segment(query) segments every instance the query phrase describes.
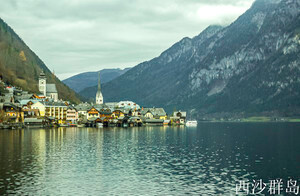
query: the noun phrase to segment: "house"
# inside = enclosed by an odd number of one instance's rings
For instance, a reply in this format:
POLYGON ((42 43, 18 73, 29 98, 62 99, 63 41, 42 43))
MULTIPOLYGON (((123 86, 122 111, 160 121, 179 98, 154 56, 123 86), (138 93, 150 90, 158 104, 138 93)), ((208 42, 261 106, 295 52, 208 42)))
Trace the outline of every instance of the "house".
POLYGON ((27 118, 37 117, 40 116, 40 112, 38 108, 32 108, 32 106, 33 104, 38 102, 38 100, 34 99, 23 99, 19 101, 20 106, 22 107, 22 111, 24 112, 24 117, 27 118))
POLYGON ((90 104, 85 102, 86 103, 81 103, 76 106, 75 107, 75 108, 78 112, 79 117, 87 119, 88 115, 87 117, 87 111, 91 109, 92 107, 90 104))
POLYGON ((40 111, 37 109, 26 108, 22 108, 23 114, 24 112, 24 117, 26 118, 39 117, 40 115, 40 111))
POLYGON ((141 112, 144 118, 149 119, 160 119, 165 120, 167 119, 167 115, 164 109, 162 108, 142 108, 142 111, 141 112))
POLYGON ((31 106, 35 103, 39 102, 39 100, 35 99, 23 99, 19 101, 19 102, 23 109, 24 108, 31 108, 31 106))
POLYGON ((142 126, 143 123, 141 118, 134 116, 132 117, 130 117, 129 120, 129 126, 131 127, 138 126, 142 126))
POLYGON ((31 109, 38 110, 39 110, 39 115, 43 117, 45 116, 46 107, 45 106, 43 103, 44 102, 37 101, 39 102, 34 103, 31 105, 31 109))
POLYGON ((107 108, 108 109, 101 109, 100 112, 100 118, 104 117, 108 119, 112 119, 112 114, 111 110, 107 108))
POLYGON ((131 115, 135 117, 141 117, 142 115, 140 108, 139 110, 133 109, 135 110, 131 111, 131 115))
POLYGON ((44 104, 45 108, 45 116, 49 117, 53 117, 57 120, 58 124, 66 124, 67 111, 68 107, 65 103, 61 102, 41 102, 44 104))
POLYGON ((115 119, 119 119, 117 118, 121 117, 125 115, 123 111, 119 109, 117 109, 113 111, 112 114, 112 118, 115 119))
POLYGON ((100 114, 98 110, 94 107, 91 108, 91 109, 87 111, 87 119, 89 120, 95 118, 100 118, 100 114))
POLYGON ((24 120, 24 113, 22 111, 21 107, 17 105, 12 103, 7 102, 5 103, 0 103, 0 110, 3 110, 8 119, 6 120, 9 122, 14 122, 18 123, 19 122, 23 122, 24 120))
POLYGON ((143 109, 145 110, 142 110, 142 114, 144 118, 149 119, 153 119, 154 116, 151 110, 147 108, 143 109))
POLYGON ((137 104, 131 101, 120 101, 119 103, 118 101, 117 108, 118 109, 124 109, 131 110, 129 109, 134 110, 134 109, 136 110, 140 109, 140 106, 137 104))
POLYGON ((73 124, 77 123, 77 122, 79 119, 78 112, 75 107, 71 106, 68 106, 66 116, 67 114, 66 119, 67 123, 71 123, 73 124))
POLYGON ((111 109, 105 104, 98 104, 94 106, 96 107, 95 108, 99 111, 99 114, 100 118, 104 117, 108 119, 112 119, 113 118, 112 114, 113 114, 111 109))
POLYGON ((174 110, 173 115, 170 119, 173 123, 180 124, 185 124, 186 118, 186 112, 180 111, 175 111, 174 110))
POLYGON ((117 122, 117 126, 120 127, 128 127, 129 119, 131 117, 127 116, 122 116, 117 119, 118 121, 117 122))
POLYGON ((24 123, 28 128, 28 126, 33 127, 43 127, 45 123, 45 120, 44 119, 32 118, 26 118, 24 119, 24 123))

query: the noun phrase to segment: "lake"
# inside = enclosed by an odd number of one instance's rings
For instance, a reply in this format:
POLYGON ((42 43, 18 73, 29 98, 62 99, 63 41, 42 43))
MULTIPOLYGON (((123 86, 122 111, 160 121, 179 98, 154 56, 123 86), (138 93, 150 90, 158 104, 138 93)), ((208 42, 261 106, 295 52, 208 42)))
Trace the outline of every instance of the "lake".
POLYGON ((237 187, 241 188, 241 181, 261 180, 267 183, 271 180, 282 179, 284 188, 289 179, 297 180, 300 184, 300 124, 294 123, 200 123, 197 128, 177 127, 105 128, 101 129, 91 128, 26 129, 22 130, 0 130, 0 195, 6 194, 33 195, 181 195, 185 194, 206 195, 235 195, 237 187))

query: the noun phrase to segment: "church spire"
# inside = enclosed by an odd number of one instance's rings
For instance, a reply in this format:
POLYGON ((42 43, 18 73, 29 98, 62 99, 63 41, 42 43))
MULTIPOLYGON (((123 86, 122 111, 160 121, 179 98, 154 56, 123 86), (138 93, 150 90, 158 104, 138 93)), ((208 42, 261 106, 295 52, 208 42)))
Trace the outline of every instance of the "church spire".
POLYGON ((100 70, 98 73, 98 91, 101 91, 101 87, 100 78, 100 70))
POLYGON ((101 92, 101 88, 100 77, 100 72, 99 70, 98 77, 98 90, 96 94, 96 104, 103 104, 103 96, 101 92))

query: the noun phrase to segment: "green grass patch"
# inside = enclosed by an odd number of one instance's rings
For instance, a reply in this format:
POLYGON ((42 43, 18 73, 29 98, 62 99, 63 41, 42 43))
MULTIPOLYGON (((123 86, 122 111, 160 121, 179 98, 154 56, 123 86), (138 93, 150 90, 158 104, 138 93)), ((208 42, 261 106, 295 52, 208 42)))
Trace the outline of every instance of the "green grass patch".
POLYGON ((241 122, 270 122, 271 120, 271 118, 269 117, 265 117, 261 116, 263 117, 253 117, 245 118, 241 119, 241 122))
POLYGON ((288 122, 300 122, 300 119, 289 119, 288 122))

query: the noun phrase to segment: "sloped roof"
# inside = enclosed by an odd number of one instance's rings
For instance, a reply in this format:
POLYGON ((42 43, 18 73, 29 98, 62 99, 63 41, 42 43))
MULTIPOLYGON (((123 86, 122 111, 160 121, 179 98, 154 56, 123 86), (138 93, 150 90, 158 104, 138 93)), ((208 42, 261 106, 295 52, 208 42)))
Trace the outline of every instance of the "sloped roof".
POLYGON ((74 106, 70 105, 68 106, 68 110, 76 110, 77 112, 77 110, 74 106))
POLYGON ((51 106, 60 107, 58 106, 63 107, 67 107, 67 105, 65 103, 61 102, 40 102, 42 103, 46 106, 51 106))
POLYGON ((177 112, 173 112, 173 115, 174 117, 177 116, 178 112, 179 114, 180 112, 182 117, 186 117, 186 112, 182 111, 175 111, 177 112))
POLYGON ((54 84, 46 84, 46 93, 57 93, 56 85, 54 84))
POLYGON ((86 103, 81 103, 76 106, 74 107, 78 110, 76 111, 87 111, 91 109, 92 107, 90 104, 86 103))
POLYGON ((22 105, 22 106, 27 104, 27 103, 31 101, 32 103, 36 103, 40 100, 26 99, 22 99, 24 100, 20 100, 20 105, 22 105))
POLYGON ((111 109, 105 104, 97 104, 93 106, 95 107, 93 108, 95 108, 99 111, 102 109, 106 109, 104 110, 109 109, 111 109))
POLYGON ((17 104, 16 104, 9 102, 3 102, 5 103, 0 103, 0 109, 3 109, 5 107, 14 107, 12 108, 17 109, 22 108, 17 104))
POLYGON ((165 116, 166 114, 165 110, 162 108, 143 108, 145 109, 140 112, 144 115, 148 112, 148 111, 152 113, 153 116, 165 116))

